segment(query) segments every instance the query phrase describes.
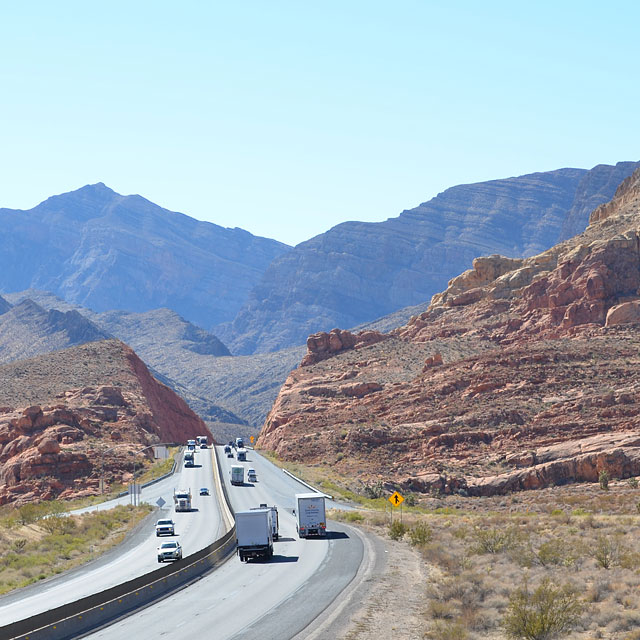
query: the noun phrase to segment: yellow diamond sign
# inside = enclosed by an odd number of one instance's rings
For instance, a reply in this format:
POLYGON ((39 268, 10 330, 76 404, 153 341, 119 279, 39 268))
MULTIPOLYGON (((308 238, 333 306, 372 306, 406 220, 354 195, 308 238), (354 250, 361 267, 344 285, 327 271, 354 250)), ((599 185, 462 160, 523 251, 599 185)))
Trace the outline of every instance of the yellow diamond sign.
POLYGON ((252 444, 254 441, 254 436, 250 436, 250 440, 252 444))
POLYGON ((404 497, 396 491, 388 498, 392 505, 396 507, 400 505, 404 500, 404 497))

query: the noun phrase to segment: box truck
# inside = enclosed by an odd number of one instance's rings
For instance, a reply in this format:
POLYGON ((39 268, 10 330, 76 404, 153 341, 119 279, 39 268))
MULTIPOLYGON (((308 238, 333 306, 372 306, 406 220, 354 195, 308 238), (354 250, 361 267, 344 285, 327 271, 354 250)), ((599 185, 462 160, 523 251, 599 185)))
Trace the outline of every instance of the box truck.
POLYGON ((326 532, 325 497, 323 494, 315 493, 306 493, 304 494, 296 494, 296 511, 297 521, 296 525, 299 537, 304 538, 312 535, 325 536, 326 532))
POLYGON ((245 448, 241 448, 237 450, 237 457, 238 461, 246 461, 246 456, 247 452, 245 448))
POLYGON ((259 507, 255 507, 251 510, 266 509, 270 509, 272 513, 272 532, 274 540, 278 540, 279 534, 279 524, 278 511, 276 506, 268 507, 266 503, 261 503, 259 507))
POLYGON ((232 485, 244 485, 244 467, 239 465, 233 465, 230 470, 231 482, 232 485))
POLYGON ((237 553, 241 561, 246 561, 250 558, 271 558, 273 554, 272 510, 259 508, 246 511, 235 512, 237 553))

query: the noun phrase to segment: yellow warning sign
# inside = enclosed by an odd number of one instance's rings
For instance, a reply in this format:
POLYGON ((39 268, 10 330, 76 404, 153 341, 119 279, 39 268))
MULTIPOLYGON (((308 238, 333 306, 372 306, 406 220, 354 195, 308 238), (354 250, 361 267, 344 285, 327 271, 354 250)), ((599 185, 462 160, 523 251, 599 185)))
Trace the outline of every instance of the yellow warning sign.
POLYGON ((396 491, 388 498, 392 505, 396 507, 400 505, 404 500, 404 497, 396 491))
POLYGON ((250 436, 250 440, 252 444, 254 441, 254 436, 250 436))

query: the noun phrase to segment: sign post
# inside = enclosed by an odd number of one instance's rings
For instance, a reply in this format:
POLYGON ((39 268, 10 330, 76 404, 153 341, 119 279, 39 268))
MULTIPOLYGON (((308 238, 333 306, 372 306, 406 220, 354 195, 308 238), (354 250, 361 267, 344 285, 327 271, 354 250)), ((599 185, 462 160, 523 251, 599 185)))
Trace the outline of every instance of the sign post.
MULTIPOLYGON (((401 516, 401 523, 402 521, 402 509, 401 505, 404 500, 404 497, 396 491, 387 499, 392 504, 394 508, 400 506, 401 510, 400 514, 401 516)), ((391 522, 393 522, 393 509, 391 512, 391 522)))

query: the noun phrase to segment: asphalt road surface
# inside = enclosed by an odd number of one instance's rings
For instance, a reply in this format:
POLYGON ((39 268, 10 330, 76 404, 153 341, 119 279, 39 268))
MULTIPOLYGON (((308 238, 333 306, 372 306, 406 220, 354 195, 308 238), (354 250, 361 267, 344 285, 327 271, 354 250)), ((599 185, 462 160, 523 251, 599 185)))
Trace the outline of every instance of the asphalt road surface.
MULTIPOLYGON (((162 497, 166 504, 142 527, 127 539, 124 543, 97 559, 69 572, 16 591, 0 598, 0 619, 4 625, 17 621, 103 590, 157 569, 161 565, 157 563, 156 547, 164 540, 179 540, 185 556, 200 550, 220 537, 225 533, 215 492, 212 467, 213 448, 196 452, 195 467, 179 469, 171 476, 142 490, 141 500, 155 505, 158 498, 162 497), (193 511, 175 513, 173 507, 173 488, 191 488, 193 511), (172 518, 176 524, 176 536, 155 537, 155 521, 161 518, 172 518), (211 496, 198 495, 199 487, 209 487, 211 496)), ((105 509, 118 503, 129 504, 130 496, 125 497, 87 509, 92 511, 105 509)))
POLYGON ((227 459, 220 450, 223 462, 223 474, 234 510, 243 510, 265 503, 279 507, 280 539, 274 543, 274 556, 270 561, 241 563, 236 555, 214 571, 183 590, 112 625, 87 636, 92 639, 117 640, 128 637, 176 639, 190 637, 243 640, 285 640, 294 636, 310 625, 340 594, 355 576, 363 559, 364 547, 361 538, 348 528, 330 522, 327 539, 299 539, 296 534, 295 519, 292 514, 295 494, 310 491, 252 450, 248 450, 247 461, 242 466, 256 470, 258 482, 246 483, 242 486, 232 486, 229 481, 230 464, 238 464, 236 459, 227 459))

